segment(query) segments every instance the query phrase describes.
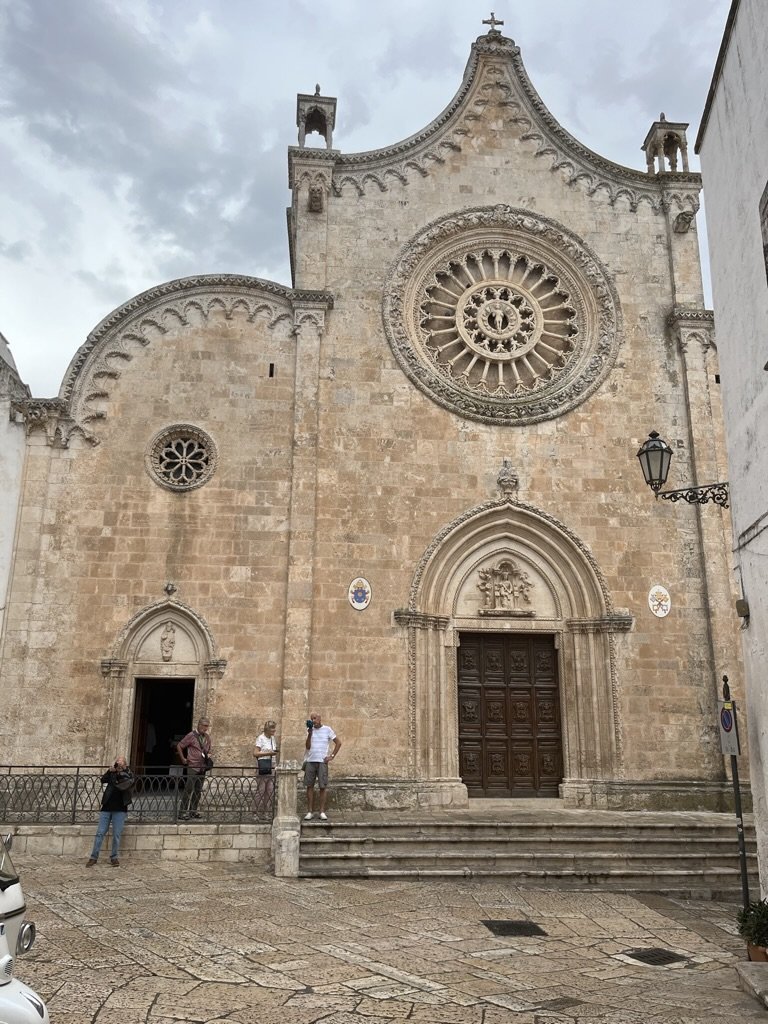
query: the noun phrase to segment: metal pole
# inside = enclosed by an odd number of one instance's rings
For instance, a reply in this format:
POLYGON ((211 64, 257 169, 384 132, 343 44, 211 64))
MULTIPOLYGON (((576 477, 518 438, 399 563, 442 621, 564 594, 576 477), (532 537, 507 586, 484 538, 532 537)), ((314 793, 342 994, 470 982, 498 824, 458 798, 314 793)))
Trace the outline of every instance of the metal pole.
MULTIPOLYGON (((737 830, 740 864, 743 906, 746 911, 749 906, 750 900, 743 818, 740 791, 737 756, 732 754, 730 759, 731 761, 732 781, 734 793, 734 802, 737 825, 737 830)), ((731 700, 728 681, 728 677, 723 675, 723 698, 726 702, 731 700)))
POLYGON ((79 793, 80 767, 78 764, 76 771, 73 792, 71 812, 71 823, 75 825, 77 818, 77 806, 79 793))

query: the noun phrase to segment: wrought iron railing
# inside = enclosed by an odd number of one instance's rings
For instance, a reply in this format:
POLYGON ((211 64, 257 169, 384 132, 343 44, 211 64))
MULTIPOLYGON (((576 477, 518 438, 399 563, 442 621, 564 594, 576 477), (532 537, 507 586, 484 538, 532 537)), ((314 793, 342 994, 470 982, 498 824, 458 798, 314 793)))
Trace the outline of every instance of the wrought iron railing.
MULTIPOLYGON (((216 766, 215 770, 206 774, 199 789, 199 804, 194 801, 195 777, 169 773, 167 768, 149 768, 137 775, 127 822, 136 824, 188 822, 192 824, 226 824, 271 823, 274 814, 277 780, 272 776, 259 776, 252 766, 216 766)), ((101 781, 103 766, 0 766, 0 824, 74 824, 94 821, 100 810, 104 786, 101 781)))

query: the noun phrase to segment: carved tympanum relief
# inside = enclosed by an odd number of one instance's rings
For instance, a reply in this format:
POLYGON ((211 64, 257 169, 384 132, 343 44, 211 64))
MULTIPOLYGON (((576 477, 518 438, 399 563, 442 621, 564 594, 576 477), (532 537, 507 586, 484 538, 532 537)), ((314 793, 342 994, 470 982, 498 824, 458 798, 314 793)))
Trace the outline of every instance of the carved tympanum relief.
POLYGON ((557 618, 561 614, 552 579, 537 562, 511 545, 502 547, 490 542, 484 549, 475 553, 473 558, 460 570, 461 579, 452 608, 453 615, 461 619, 525 618, 548 619, 557 618))
POLYGON ((604 267, 578 238, 547 218, 503 205, 452 215, 431 224, 403 251, 389 278, 384 298, 384 322, 390 344, 402 369, 419 389, 437 402, 464 417, 499 424, 525 424, 553 418, 574 408, 599 386, 612 368, 618 348, 619 303, 604 267))
POLYGON ((171 622, 167 622, 163 631, 160 637, 160 644, 162 660, 168 662, 172 660, 176 641, 176 632, 175 628, 171 622))
POLYGON ((521 569, 517 563, 505 558, 494 567, 479 570, 477 587, 483 597, 483 604, 477 613, 482 616, 503 617, 507 616, 520 617, 531 617, 535 614, 531 606, 531 598, 530 593, 533 587, 533 582, 527 572, 521 569))

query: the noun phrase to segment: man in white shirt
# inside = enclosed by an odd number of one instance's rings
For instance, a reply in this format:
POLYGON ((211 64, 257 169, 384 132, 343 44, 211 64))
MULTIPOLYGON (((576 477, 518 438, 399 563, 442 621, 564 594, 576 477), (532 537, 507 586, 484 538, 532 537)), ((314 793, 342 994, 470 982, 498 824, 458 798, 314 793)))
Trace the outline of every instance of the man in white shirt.
POLYGON ((305 784, 307 788, 307 812, 304 820, 312 819, 314 812, 314 787, 316 780, 319 787, 319 818, 324 821, 328 819, 325 811, 328 777, 328 763, 335 758, 341 746, 341 742, 331 727, 322 724, 321 714, 312 713, 307 723, 305 771, 305 784), (333 743, 333 750, 329 749, 333 743))

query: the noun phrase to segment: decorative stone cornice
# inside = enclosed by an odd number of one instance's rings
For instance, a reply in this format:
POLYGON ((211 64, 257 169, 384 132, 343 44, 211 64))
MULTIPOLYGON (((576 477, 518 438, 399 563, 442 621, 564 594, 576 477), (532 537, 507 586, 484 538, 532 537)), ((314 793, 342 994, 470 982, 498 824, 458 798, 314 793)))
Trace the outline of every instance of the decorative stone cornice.
POLYGON ((673 337, 677 342, 679 349, 684 353, 700 350, 703 354, 715 346, 714 311, 705 309, 675 306, 667 319, 667 324, 673 337))
POLYGON ((714 328, 714 311, 702 308, 690 308, 682 306, 675 306, 667 319, 668 326, 673 328, 678 327, 695 327, 699 328, 703 327, 710 328, 714 328))
POLYGON ((461 150, 463 137, 472 134, 471 123, 482 119, 486 108, 492 103, 506 110, 507 123, 522 129, 521 140, 536 144, 534 157, 549 159, 551 171, 562 173, 567 185, 582 187, 588 195, 606 199, 611 205, 623 200, 633 212, 644 201, 657 213, 667 204, 696 212, 702 176, 695 173, 668 173, 653 175, 605 159, 584 146, 560 125, 544 104, 527 76, 518 47, 512 40, 496 32, 478 39, 473 45, 460 88, 445 110, 421 131, 392 146, 355 154, 328 153, 327 158, 333 161, 333 193, 341 197, 347 188, 360 196, 373 187, 386 192, 390 177, 406 185, 414 172, 423 177, 430 174, 433 167, 444 163, 446 152, 461 150))
POLYGON ((628 632, 634 627, 634 617, 628 614, 617 613, 602 618, 590 619, 566 619, 566 627, 573 632, 588 633, 605 633, 628 632))
POLYGON ((59 398, 43 399, 23 398, 11 402, 11 418, 16 422, 24 422, 28 436, 36 432, 44 432, 49 446, 67 448, 71 438, 76 432, 93 445, 99 444, 98 439, 80 425, 75 422, 69 413, 68 403, 59 398))
POLYGON ((433 615, 406 609, 396 609, 393 613, 393 619, 397 625, 405 627, 411 627, 424 630, 438 630, 443 631, 447 629, 450 621, 449 617, 433 615))

